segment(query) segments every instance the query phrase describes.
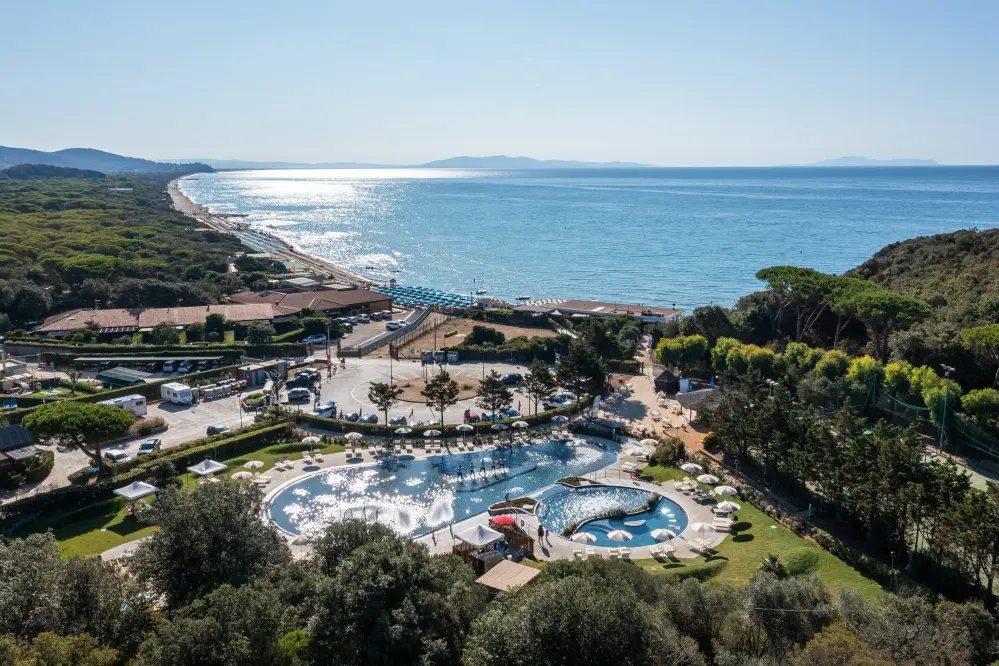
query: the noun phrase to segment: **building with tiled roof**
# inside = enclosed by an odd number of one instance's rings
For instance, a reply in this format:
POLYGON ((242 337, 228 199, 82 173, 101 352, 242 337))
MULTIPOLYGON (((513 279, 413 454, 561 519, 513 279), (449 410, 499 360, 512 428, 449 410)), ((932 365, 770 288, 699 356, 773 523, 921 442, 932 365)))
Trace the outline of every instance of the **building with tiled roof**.
POLYGON ((197 323, 204 323, 209 314, 220 314, 227 320, 244 325, 256 321, 270 321, 278 315, 269 303, 252 304, 235 304, 165 308, 101 309, 77 309, 51 316, 32 331, 36 334, 51 337, 62 337, 73 331, 88 328, 96 330, 100 334, 124 334, 147 331, 159 324, 166 324, 179 327, 197 323))
POLYGON ((235 303, 247 305, 268 305, 274 308, 275 317, 291 316, 307 308, 328 314, 335 314, 357 312, 374 312, 392 309, 392 300, 390 296, 366 289, 353 289, 349 290, 242 292, 229 297, 235 303))

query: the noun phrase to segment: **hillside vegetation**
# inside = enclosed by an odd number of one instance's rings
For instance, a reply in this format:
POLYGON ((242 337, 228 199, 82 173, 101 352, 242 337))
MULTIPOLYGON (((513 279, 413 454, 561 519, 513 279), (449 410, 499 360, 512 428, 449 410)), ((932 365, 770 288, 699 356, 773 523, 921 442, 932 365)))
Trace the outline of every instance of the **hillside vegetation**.
POLYGON ((237 241, 212 231, 192 228, 191 220, 170 209, 165 186, 168 176, 118 176, 113 185, 126 191, 112 191, 108 182, 80 179, 0 180, 0 328, 25 327, 50 313, 74 307, 93 307, 96 299, 105 307, 163 307, 212 303, 221 295, 244 287, 241 280, 260 280, 261 273, 247 272, 238 275, 228 274, 228 257, 244 251, 237 241))
POLYGON ((70 178, 101 179, 106 178, 105 174, 99 171, 34 164, 21 164, 0 170, 0 180, 6 179, 17 180, 33 180, 55 178, 70 178))

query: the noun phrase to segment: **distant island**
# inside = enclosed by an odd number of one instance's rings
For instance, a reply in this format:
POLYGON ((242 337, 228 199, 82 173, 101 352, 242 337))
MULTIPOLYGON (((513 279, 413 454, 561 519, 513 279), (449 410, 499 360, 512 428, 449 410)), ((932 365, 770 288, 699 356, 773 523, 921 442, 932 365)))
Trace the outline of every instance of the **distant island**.
POLYGON ((56 178, 104 179, 107 175, 98 171, 46 165, 30 164, 20 164, 0 170, 0 180, 6 179, 13 180, 42 180, 56 178))
POLYGON ((390 165, 369 163, 347 162, 332 162, 310 163, 275 161, 253 161, 233 159, 191 158, 178 158, 167 161, 185 164, 206 164, 217 170, 238 170, 325 169, 376 168, 394 168, 400 165, 390 165))
POLYGON ((214 171, 211 167, 205 164, 193 163, 184 164, 159 162, 138 158, 124 156, 89 148, 72 148, 50 152, 4 146, 0 146, 0 169, 26 164, 35 165, 43 165, 109 173, 189 173, 199 171, 214 171))
POLYGON ((638 163, 617 161, 609 162, 590 162, 570 160, 539 160, 528 157, 513 157, 501 155, 483 157, 463 156, 428 162, 417 166, 425 168, 481 168, 504 169, 559 169, 582 168, 624 168, 649 167, 650 165, 638 163))
POLYGON ((940 166, 936 160, 928 159, 891 159, 883 160, 875 159, 859 156, 846 156, 802 165, 802 166, 841 167, 889 166, 940 166))

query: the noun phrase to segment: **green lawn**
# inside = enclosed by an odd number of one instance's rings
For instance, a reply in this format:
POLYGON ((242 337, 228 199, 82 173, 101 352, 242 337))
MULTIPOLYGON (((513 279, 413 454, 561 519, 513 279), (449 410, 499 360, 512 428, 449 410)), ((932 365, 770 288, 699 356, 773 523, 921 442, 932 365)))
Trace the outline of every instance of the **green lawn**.
MULTIPOLYGON (((746 585, 758 569, 763 558, 770 553, 775 553, 784 559, 791 550, 802 548, 814 550, 819 558, 818 572, 832 592, 842 587, 856 590, 871 600, 880 597, 881 589, 877 583, 864 577, 857 571, 810 541, 798 536, 745 501, 739 501, 742 507, 738 514, 730 536, 721 543, 712 556, 668 561, 658 561, 654 559, 636 560, 636 564, 651 572, 669 574, 673 573, 696 574, 699 578, 739 586, 746 585)), ((684 472, 656 467, 648 467, 640 471, 640 475, 662 476, 662 480, 671 480, 684 477, 684 472)))
MULTIPOLYGON (((66 556, 78 555, 83 556, 95 555, 117 546, 151 534, 157 528, 143 524, 125 511, 127 502, 119 497, 84 508, 48 517, 34 521, 14 535, 20 537, 51 529, 66 556)), ((242 470, 242 465, 249 460, 258 460, 264 463, 263 467, 252 471, 265 472, 271 469, 276 458, 288 456, 291 460, 300 460, 302 456, 302 443, 279 443, 250 452, 219 457, 218 461, 229 465, 224 477, 229 480, 229 474, 242 470)), ((188 472, 179 475, 184 489, 191 490, 197 488, 197 477, 188 472)), ((343 451, 342 445, 328 445, 321 449, 324 455, 343 451)), ((155 502, 155 497, 148 497, 147 502, 155 502)))
POLYGON ((688 475, 680 469, 668 467, 663 467, 656 465, 649 465, 640 471, 640 477, 651 477, 653 482, 658 483, 668 482, 680 480, 688 477, 688 475))
POLYGON ((224 337, 223 341, 227 344, 231 344, 235 343, 235 330, 228 330, 224 332, 224 337))

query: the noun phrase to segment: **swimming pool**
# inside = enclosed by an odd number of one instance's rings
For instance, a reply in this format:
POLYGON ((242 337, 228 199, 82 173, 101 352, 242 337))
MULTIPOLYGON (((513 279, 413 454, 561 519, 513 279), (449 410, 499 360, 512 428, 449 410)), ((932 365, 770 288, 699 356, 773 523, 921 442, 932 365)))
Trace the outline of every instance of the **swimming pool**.
POLYGON ((320 472, 293 482, 276 493, 268 505, 269 517, 283 530, 292 534, 314 534, 330 521, 352 517, 374 520, 389 525, 404 535, 418 536, 485 511, 492 504, 503 500, 506 494, 517 497, 535 492, 566 476, 581 475, 606 467, 616 460, 619 445, 608 441, 599 443, 579 439, 548 442, 506 450, 461 453, 417 459, 408 458, 355 467, 342 467, 320 472))
POLYGON ((647 510, 647 503, 652 493, 636 488, 612 486, 596 486, 576 488, 559 487, 544 494, 536 511, 537 516, 543 526, 553 534, 561 535, 566 526, 575 524, 614 509, 640 512, 625 517, 595 520, 584 524, 577 531, 588 532, 596 538, 593 545, 606 547, 631 546, 647 546, 657 542, 651 535, 652 530, 661 528, 668 529, 679 535, 687 527, 688 519, 685 511, 676 503, 663 496, 653 511, 647 510), (633 538, 626 542, 613 541, 606 536, 613 530, 624 530, 632 534, 633 538), (636 521, 645 521, 640 525, 624 525, 636 521))

